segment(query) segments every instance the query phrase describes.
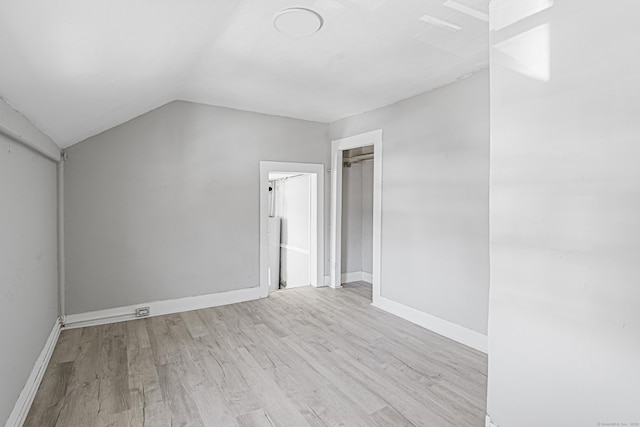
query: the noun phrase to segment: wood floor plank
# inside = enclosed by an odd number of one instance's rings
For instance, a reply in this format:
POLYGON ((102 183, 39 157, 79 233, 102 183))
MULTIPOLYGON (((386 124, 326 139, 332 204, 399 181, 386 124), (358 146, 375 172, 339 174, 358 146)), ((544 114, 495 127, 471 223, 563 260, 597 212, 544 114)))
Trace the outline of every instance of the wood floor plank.
POLYGON ((182 382, 182 370, 178 362, 158 366, 159 377, 163 400, 167 403, 171 417, 171 426, 205 426, 204 422, 201 418, 195 400, 192 395, 191 388, 186 386, 182 382))
POLYGON ((180 313, 183 319, 190 334, 193 338, 197 338, 211 334, 206 326, 199 313, 199 311, 191 311, 189 312, 180 313))
POLYGON ((135 348, 146 348, 150 347, 150 343, 148 334, 147 329, 146 319, 137 319, 125 323, 125 330, 127 347, 128 349, 135 348))
POLYGON ((61 332, 58 342, 51 358, 50 363, 55 364, 75 361, 78 348, 82 334, 82 329, 73 329, 71 330, 65 330, 61 332))
POLYGON ((51 365, 46 372, 40 387, 38 391, 40 398, 34 401, 32 409, 29 413, 25 423, 27 425, 35 425, 43 427, 50 427, 55 426, 63 406, 67 392, 71 374, 73 369, 73 362, 61 362, 51 365))
POLYGON ((304 427, 309 425, 304 418, 274 381, 273 382, 245 348, 239 348, 237 351, 239 359, 238 365, 245 378, 250 378, 253 386, 260 391, 259 397, 263 405, 265 411, 277 426, 304 427))
POLYGON ((205 421, 208 426, 231 427, 238 427, 239 425, 237 420, 233 413, 227 404, 226 400, 220 389, 216 386, 208 387, 196 387, 193 391, 192 395, 197 406, 200 416, 205 421))
POLYGON ((485 355, 370 306, 371 286, 358 281, 339 290, 305 287, 273 292, 268 299, 132 321, 63 331, 24 425, 29 427, 186 426, 382 426, 479 427, 484 425, 487 360, 485 355))
POLYGON ((238 421, 242 427, 272 427, 277 426, 262 407, 256 410, 242 416, 238 417, 238 421))

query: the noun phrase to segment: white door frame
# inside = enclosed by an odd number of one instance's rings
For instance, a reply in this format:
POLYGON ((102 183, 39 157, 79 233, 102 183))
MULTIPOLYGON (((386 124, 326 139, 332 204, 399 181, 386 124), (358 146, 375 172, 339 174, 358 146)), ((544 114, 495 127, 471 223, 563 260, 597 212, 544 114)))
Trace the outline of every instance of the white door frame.
POLYGON ((260 298, 268 297, 269 291, 268 266, 268 185, 269 173, 301 173, 310 174, 311 186, 311 228, 316 230, 316 233, 311 232, 310 249, 311 285, 317 287, 324 286, 324 175, 325 166, 321 164, 297 163, 266 161, 260 161, 260 298))
POLYGON ((341 280, 342 210, 342 163, 344 150, 373 145, 374 149, 373 198, 373 284, 373 303, 377 301, 381 294, 380 270, 381 266, 381 235, 382 217, 381 213, 382 181, 382 128, 373 131, 332 141, 331 160, 331 217, 330 286, 334 288, 341 288, 341 280))

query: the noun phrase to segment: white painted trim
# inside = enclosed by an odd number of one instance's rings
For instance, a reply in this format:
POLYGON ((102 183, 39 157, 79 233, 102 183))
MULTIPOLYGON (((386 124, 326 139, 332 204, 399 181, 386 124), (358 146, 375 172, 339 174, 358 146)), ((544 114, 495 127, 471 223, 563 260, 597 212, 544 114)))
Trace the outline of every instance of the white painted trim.
POLYGON ((60 162, 57 163, 57 259, 58 301, 58 315, 64 322, 64 317, 66 312, 65 303, 65 297, 66 293, 65 284, 66 279, 65 266, 65 243, 64 214, 64 177, 65 155, 63 150, 60 162))
POLYGON ((61 324, 57 318, 51 332, 45 343, 44 347, 36 361, 23 389, 20 394, 5 424, 5 427, 18 427, 22 426, 27 416, 50 360, 57 342, 61 329, 61 324))
POLYGON ((372 305, 383 310, 409 321, 432 331, 436 333, 487 354, 488 350, 487 336, 477 332, 456 324, 389 299, 381 296, 374 295, 372 305))
POLYGON ((89 326, 100 325, 124 321, 138 319, 135 315, 135 309, 141 307, 150 307, 150 316, 156 316, 182 312, 255 300, 260 298, 260 288, 257 287, 243 289, 230 291, 176 299, 141 303, 133 305, 77 314, 71 314, 66 316, 64 327, 70 329, 89 326))
POLYGON ((324 203, 322 205, 323 210, 319 213, 318 198, 324 200, 324 183, 325 169, 323 164, 321 173, 309 175, 309 193, 310 197, 309 218, 309 273, 310 285, 316 287, 322 286, 322 279, 324 275, 324 203), (318 226, 320 221, 322 222, 322 234, 319 234, 318 226), (322 180, 322 192, 318 184, 318 180, 322 180), (319 242, 322 241, 322 252, 319 251, 319 242))
POLYGON ((363 280, 362 279, 362 271, 359 271, 355 272, 341 273, 341 284, 359 281, 363 280))
POLYGON ((311 286, 320 287, 324 282, 324 184, 325 166, 321 164, 260 161, 260 236, 260 297, 267 297, 269 292, 268 267, 268 197, 269 173, 298 173, 311 174, 312 199, 312 220, 312 229, 315 221, 316 235, 310 241, 311 286))
POLYGON ((330 255, 330 286, 334 288, 341 288, 341 244, 342 238, 341 234, 342 214, 342 152, 349 149, 373 145, 374 149, 373 196, 373 270, 371 279, 373 296, 381 296, 381 243, 382 221, 382 162, 383 158, 382 141, 382 128, 373 131, 332 141, 331 162, 331 223, 330 234, 331 238, 330 255))
MULTIPOLYGON (((372 284, 372 274, 362 271, 357 271, 355 272, 341 273, 341 283, 348 283, 358 281, 364 281, 372 284)), ((329 276, 324 276, 327 277, 329 276)))
POLYGON ((485 427, 498 427, 498 425, 494 424, 491 420, 490 416, 487 414, 486 413, 485 423, 485 427))
POLYGON ((288 250, 306 255, 310 255, 310 250, 308 249, 301 248, 292 246, 287 244, 281 243, 280 246, 283 249, 288 250))

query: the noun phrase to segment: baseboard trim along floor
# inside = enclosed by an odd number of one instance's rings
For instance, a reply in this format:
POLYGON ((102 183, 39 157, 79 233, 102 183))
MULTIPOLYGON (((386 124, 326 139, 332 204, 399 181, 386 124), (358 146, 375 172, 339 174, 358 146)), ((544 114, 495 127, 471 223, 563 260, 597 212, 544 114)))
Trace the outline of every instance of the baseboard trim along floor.
POLYGON ((182 312, 243 302, 258 299, 260 298, 260 287, 242 289, 217 293, 167 300, 142 303, 128 306, 76 314, 66 315, 64 322, 64 328, 69 329, 91 326, 101 325, 136 319, 136 309, 141 308, 149 308, 149 317, 182 312))
POLYGON ((354 272, 342 273, 341 278, 341 283, 348 283, 360 281, 364 281, 371 284, 373 280, 372 275, 373 274, 362 271, 358 271, 354 272))
POLYGON ((455 341, 487 354, 488 352, 487 336, 459 325, 453 323, 389 299, 384 297, 375 297, 372 305, 383 310, 409 321, 455 341))
POLYGON ((61 323, 57 318, 51 332, 40 354, 35 363, 33 368, 17 401, 5 424, 5 427, 21 427, 24 423, 35 397, 48 365, 59 337, 61 329, 61 323))

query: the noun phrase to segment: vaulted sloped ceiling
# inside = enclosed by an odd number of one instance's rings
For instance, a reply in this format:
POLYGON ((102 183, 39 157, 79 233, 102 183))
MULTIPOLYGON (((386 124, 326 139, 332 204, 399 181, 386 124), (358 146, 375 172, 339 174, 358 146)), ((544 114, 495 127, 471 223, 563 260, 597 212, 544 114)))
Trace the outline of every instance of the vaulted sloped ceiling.
POLYGON ((450 82, 488 65, 487 0, 82 0, 5 0, 0 3, 0 95, 64 148, 173 100, 183 100, 316 121, 327 122, 389 104, 450 82), (319 33, 305 37, 287 37, 274 29, 273 18, 281 9, 294 6, 312 8, 324 17, 325 25, 319 33))

